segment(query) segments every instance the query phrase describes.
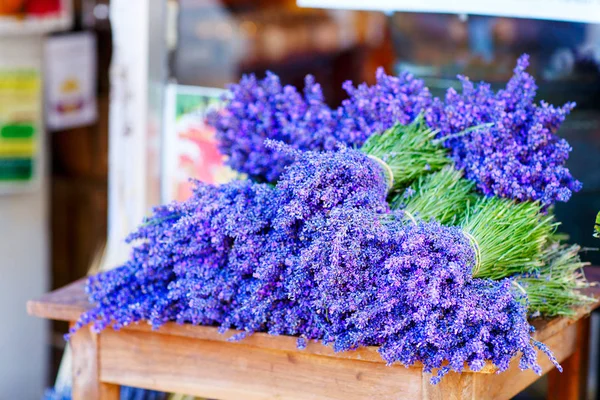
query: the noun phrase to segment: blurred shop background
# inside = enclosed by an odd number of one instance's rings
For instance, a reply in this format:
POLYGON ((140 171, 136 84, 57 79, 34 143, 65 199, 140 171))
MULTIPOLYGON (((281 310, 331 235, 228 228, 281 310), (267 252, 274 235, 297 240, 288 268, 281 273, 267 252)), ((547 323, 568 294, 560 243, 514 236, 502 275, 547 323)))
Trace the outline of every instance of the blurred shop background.
MULTIPOLYGON (((302 87, 305 74, 313 74, 333 107, 346 97, 341 87, 345 80, 374 82, 376 67, 383 66, 388 73, 406 70, 425 80, 436 96, 457 85, 456 74, 466 74, 475 81, 485 80, 498 87, 510 77, 518 55, 527 52, 532 57, 530 70, 537 80, 539 98, 556 105, 575 100, 578 106, 559 131, 573 146, 569 167, 585 187, 569 203, 557 205, 557 213, 572 241, 591 248, 599 245, 591 236, 595 215, 600 209, 600 24, 584 22, 484 16, 466 14, 349 10, 356 2, 328 1, 329 9, 316 8, 307 0, 302 8, 291 0, 0 0, 0 314, 4 325, 0 332, 0 399, 41 399, 47 388, 53 387, 63 359, 65 323, 48 323, 25 315, 25 301, 84 277, 91 268, 109 267, 122 260, 127 251, 122 239, 142 218, 152 205, 189 196, 188 177, 219 183, 231 177, 216 149, 212 130, 203 123, 207 111, 220 105, 225 86, 248 72, 263 76, 268 69, 279 75, 284 83, 302 87)), ((593 346, 589 398, 597 394, 597 348, 593 346)), ((521 398, 542 398, 545 390, 542 382, 521 398)), ((600 252, 588 251, 582 258, 600 266, 600 252)), ((60 393, 47 391, 46 398, 59 399, 60 393)), ((69 384, 64 372, 57 386, 69 384)))

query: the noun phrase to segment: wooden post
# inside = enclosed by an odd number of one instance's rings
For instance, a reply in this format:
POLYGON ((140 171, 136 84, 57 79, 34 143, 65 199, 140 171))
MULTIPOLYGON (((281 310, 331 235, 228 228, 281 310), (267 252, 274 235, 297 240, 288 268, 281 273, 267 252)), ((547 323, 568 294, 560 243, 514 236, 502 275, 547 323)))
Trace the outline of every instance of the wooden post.
POLYGON ((90 327, 86 327, 81 329, 73 335, 70 341, 72 352, 72 374, 73 378, 72 389, 72 396, 73 400, 118 400, 120 396, 120 387, 116 385, 101 382, 99 374, 99 362, 98 351, 99 339, 98 335, 92 333, 90 327))
POLYGON ((548 377, 548 400, 578 400, 586 398, 587 394, 587 383, 589 356, 589 340, 590 318, 586 317, 578 322, 576 348, 575 352, 561 363, 563 369, 562 373, 555 369, 550 371, 548 377))

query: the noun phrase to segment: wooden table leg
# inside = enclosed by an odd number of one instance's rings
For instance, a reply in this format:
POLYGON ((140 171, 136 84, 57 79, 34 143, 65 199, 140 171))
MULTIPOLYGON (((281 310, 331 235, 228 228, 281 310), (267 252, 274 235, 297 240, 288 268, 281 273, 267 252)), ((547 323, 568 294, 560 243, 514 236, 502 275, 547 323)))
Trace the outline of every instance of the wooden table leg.
POLYGON ((561 363, 563 369, 562 373, 555 369, 551 370, 548 375, 548 400, 576 400, 585 399, 587 395, 587 386, 589 355, 589 344, 590 318, 588 317, 578 321, 577 332, 577 346, 575 352, 561 363))
POLYGON ((84 327, 77 332, 71 337, 70 344, 72 351, 72 373, 73 377, 72 390, 72 396, 73 400, 118 400, 120 396, 120 387, 116 385, 101 382, 99 378, 98 339, 98 335, 92 333, 89 327, 84 327))

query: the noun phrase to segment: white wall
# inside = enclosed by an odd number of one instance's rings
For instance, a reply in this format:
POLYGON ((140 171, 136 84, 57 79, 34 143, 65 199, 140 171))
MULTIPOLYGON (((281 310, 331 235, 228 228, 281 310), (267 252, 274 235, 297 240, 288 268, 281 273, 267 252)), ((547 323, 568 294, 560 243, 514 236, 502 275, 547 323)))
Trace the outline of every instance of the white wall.
MULTIPOLYGON (((40 296, 47 288, 49 267, 48 244, 47 179, 42 177, 37 188, 29 193, 13 194, 0 194, 0 400, 39 400, 45 387, 48 364, 48 330, 46 321, 28 316, 25 309, 26 300, 40 296)), ((2 37, 0 41, 0 66, 13 65, 41 66, 41 38, 2 37)))

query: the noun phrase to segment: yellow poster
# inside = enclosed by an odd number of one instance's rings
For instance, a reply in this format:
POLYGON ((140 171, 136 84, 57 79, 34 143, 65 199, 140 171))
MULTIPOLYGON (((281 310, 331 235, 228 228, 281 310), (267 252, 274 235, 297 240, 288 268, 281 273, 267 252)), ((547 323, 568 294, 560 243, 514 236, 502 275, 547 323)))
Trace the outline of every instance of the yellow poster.
POLYGON ((36 163, 39 141, 39 134, 38 130, 39 124, 41 101, 41 81, 39 72, 35 69, 0 69, 0 185, 15 182, 25 183, 34 179, 36 168, 36 163))

